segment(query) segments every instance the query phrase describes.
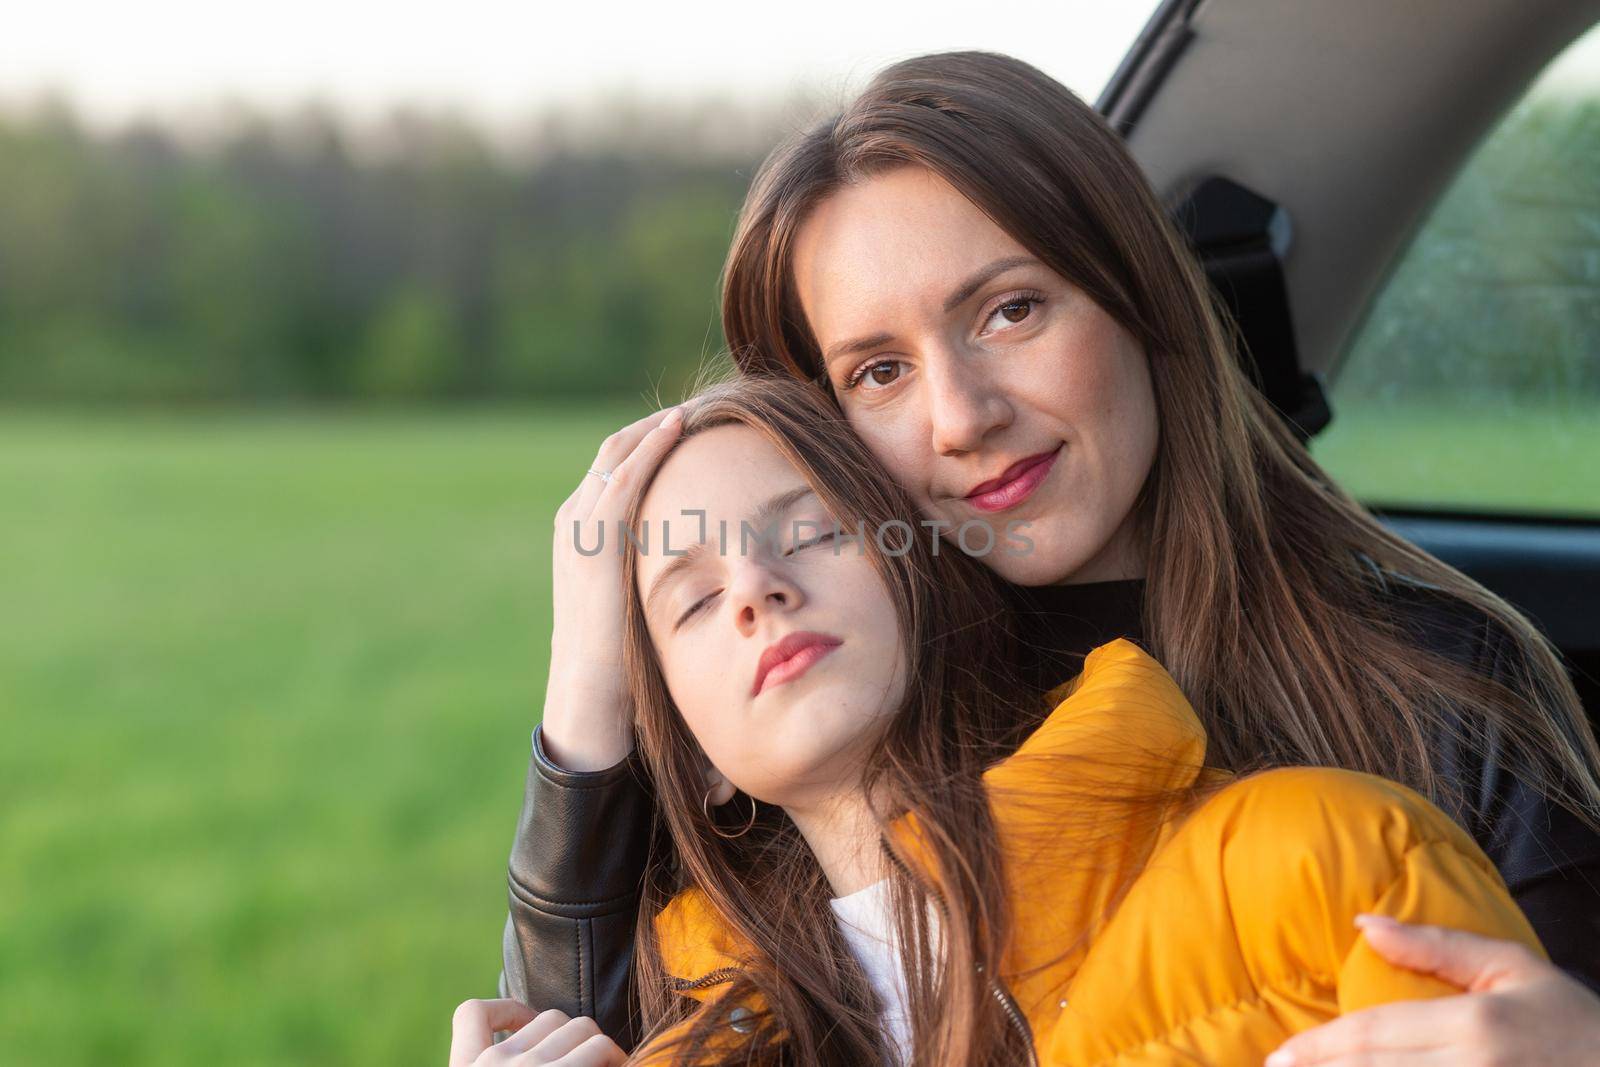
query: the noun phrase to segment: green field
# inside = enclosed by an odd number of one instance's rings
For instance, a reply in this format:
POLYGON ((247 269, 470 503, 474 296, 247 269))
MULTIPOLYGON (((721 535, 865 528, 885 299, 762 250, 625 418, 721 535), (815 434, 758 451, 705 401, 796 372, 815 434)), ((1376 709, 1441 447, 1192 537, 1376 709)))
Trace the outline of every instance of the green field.
MULTIPOLYGON (((605 435, 629 412, 620 409, 480 415, 290 416, 0 416, 0 978, 0 1059, 7 1064, 443 1064, 451 1009, 462 997, 493 994, 505 902, 503 874, 542 689, 548 640, 549 519, 605 435)), ((1550 421, 1527 423, 1510 458, 1479 420, 1437 421, 1461 474, 1448 480, 1397 462, 1418 430, 1346 419, 1318 452, 1358 489, 1391 496, 1423 482, 1445 496, 1490 484, 1533 507, 1573 500, 1600 514, 1600 418, 1549 433, 1550 421)))
POLYGON ((1600 517, 1600 405, 1537 408, 1507 404, 1476 407, 1371 407, 1335 395, 1336 419, 1313 443, 1313 455, 1351 491, 1364 501, 1437 508, 1578 517, 1600 517))
POLYGON ((552 513, 623 412, 610 413, 368 417, 0 418, 0 722, 0 1060, 7 1064, 443 1064, 452 1007, 465 996, 493 995, 505 907, 504 875, 548 653, 549 530, 552 513))

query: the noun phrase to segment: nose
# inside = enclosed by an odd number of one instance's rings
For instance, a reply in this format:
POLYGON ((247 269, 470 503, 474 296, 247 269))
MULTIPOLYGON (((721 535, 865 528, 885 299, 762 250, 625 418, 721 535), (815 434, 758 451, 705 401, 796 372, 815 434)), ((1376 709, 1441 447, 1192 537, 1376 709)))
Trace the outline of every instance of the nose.
POLYGON ((743 637, 757 634, 765 617, 772 614, 793 612, 805 602, 803 590, 777 559, 765 558, 759 552, 740 559, 727 589, 735 614, 736 625, 743 637))
POLYGON ((986 362, 980 356, 951 348, 929 354, 924 372, 928 387, 931 445, 938 455, 951 455, 977 450, 990 433, 1009 425, 1014 416, 1013 408, 986 362))

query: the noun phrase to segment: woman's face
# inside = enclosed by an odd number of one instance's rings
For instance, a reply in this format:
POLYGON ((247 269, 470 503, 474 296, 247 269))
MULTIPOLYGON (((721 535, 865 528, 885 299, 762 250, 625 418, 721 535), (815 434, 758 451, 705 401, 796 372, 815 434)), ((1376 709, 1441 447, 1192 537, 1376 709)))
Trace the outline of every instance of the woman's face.
MULTIPOLYGON (((1158 420, 1145 352, 1136 340, 1084 293, 1040 262, 946 181, 922 167, 906 166, 844 188, 817 206, 797 234, 793 266, 798 295, 843 410, 857 432, 933 520, 950 523, 947 538, 967 522, 987 522, 1003 546, 1008 524, 1017 523, 1033 546, 986 553, 982 558, 1003 577, 1026 586, 1143 576, 1132 508, 1154 462, 1158 420)), ((982 548, 981 530, 974 530, 966 545, 982 548)))
POLYGON ((897 616, 883 581, 868 557, 848 542, 836 552, 832 516, 791 463, 758 431, 730 423, 688 437, 664 460, 642 502, 641 525, 649 540, 639 559, 637 586, 651 639, 673 700, 713 766, 725 779, 712 801, 724 801, 736 786, 755 798, 792 809, 822 803, 860 781, 861 758, 901 701, 904 691, 904 660, 897 616))

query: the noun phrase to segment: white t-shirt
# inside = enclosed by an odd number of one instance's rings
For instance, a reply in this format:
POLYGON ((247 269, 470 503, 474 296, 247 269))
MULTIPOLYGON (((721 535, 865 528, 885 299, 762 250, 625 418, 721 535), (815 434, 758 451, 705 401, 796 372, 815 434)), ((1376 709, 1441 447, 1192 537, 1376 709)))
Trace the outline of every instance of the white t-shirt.
POLYGON ((906 1062, 911 1052, 911 1036, 906 1004, 908 997, 902 960, 893 936, 893 916, 890 908, 889 881, 885 879, 856 892, 830 901, 836 919, 849 948, 865 973, 883 1006, 883 1023, 900 1063, 906 1062))

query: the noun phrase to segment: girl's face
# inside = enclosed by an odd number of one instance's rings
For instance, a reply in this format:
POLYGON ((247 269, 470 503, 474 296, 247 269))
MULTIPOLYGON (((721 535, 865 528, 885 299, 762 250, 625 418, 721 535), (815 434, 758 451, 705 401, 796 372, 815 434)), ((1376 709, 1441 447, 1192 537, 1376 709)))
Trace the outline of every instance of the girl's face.
POLYGON ((639 559, 636 591, 672 698, 720 777, 712 802, 727 800, 735 786, 759 800, 793 809, 822 803, 859 782, 861 758, 903 698, 904 660, 896 611, 871 559, 848 542, 835 552, 833 517, 792 464, 757 430, 731 423, 686 438, 663 462, 641 504, 641 528, 650 539, 639 559))
MULTIPOLYGON (((972 520, 988 523, 1003 546, 1008 524, 1018 522, 1032 549, 988 552, 982 558, 1006 579, 1026 586, 1143 576, 1132 508, 1154 462, 1158 418, 1145 354, 1138 342, 1089 297, 1038 260, 946 181, 923 167, 905 166, 841 190, 819 204, 797 233, 794 263, 796 290, 843 411, 858 433, 932 519, 950 523, 947 537, 972 520)), ((974 529, 966 545, 982 547, 982 531, 974 529)))

